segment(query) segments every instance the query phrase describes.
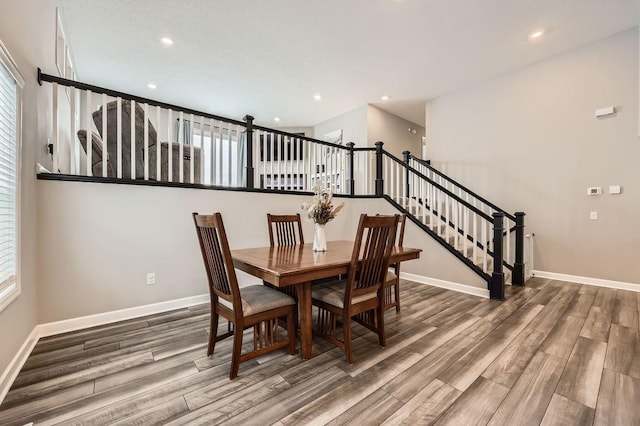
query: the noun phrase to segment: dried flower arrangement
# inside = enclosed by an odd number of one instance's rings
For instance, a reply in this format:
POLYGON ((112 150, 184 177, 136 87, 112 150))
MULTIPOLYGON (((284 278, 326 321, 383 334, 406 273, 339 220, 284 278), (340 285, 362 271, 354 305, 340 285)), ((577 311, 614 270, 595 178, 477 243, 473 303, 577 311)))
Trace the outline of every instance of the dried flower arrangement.
POLYGON ((343 201, 341 204, 334 208, 332 202, 332 194, 330 190, 323 190, 319 185, 315 185, 314 192, 313 201, 309 203, 302 203, 302 209, 306 211, 306 216, 315 223, 323 225, 335 218, 338 212, 344 207, 345 203, 343 201))

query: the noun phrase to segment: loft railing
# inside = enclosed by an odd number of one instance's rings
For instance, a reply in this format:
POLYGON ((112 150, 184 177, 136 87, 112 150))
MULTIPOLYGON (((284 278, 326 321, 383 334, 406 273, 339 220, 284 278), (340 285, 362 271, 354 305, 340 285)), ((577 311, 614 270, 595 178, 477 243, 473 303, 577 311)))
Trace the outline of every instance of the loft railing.
POLYGON ((383 197, 403 211, 420 227, 487 281, 491 298, 504 298, 504 267, 511 271, 513 284, 524 284, 524 213, 509 214, 405 151, 403 161, 384 151, 382 142, 376 142, 375 147, 357 148, 352 141, 345 146, 255 125, 249 114, 240 121, 45 74, 38 71, 38 82, 51 82, 53 103, 51 151, 55 173, 134 183, 177 185, 300 193, 309 193, 318 184, 338 195, 354 197, 383 197))
MULTIPOLYGON (((347 185, 354 184, 353 172, 347 159, 353 158, 356 166, 361 160, 363 149, 326 142, 307 137, 253 125, 253 117, 247 115, 240 121, 154 100, 44 74, 39 71, 38 78, 40 83, 51 82, 53 105, 51 150, 54 171, 79 176, 151 181, 173 184, 203 185, 217 187, 310 192, 317 183, 327 184, 337 194, 350 194, 353 190, 347 185)), ((366 195, 366 175, 354 188, 354 195, 366 195)))

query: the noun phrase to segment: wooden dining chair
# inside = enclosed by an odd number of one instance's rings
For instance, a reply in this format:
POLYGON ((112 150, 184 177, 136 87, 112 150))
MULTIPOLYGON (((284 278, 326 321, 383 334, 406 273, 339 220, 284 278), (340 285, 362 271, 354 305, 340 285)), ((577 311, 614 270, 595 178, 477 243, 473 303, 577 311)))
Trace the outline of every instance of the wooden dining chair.
POLYGON ((267 214, 270 244, 271 247, 278 246, 283 246, 300 245, 304 244, 304 241, 300 214, 286 215, 279 215, 267 214), (275 229, 275 239, 274 236, 274 227, 275 229))
MULTIPOLYGON (((385 311, 395 307, 397 313, 400 313, 400 262, 389 265, 393 272, 389 271, 387 273, 384 286, 384 296, 385 300, 384 307, 385 311)), ((396 245, 399 247, 403 247, 403 242, 406 219, 406 215, 404 214, 399 216, 399 229, 397 233, 397 240, 396 245)))
POLYGON ((230 379, 234 379, 238 373, 240 363, 287 346, 290 354, 295 354, 295 302, 293 298, 285 294, 261 285, 255 285, 239 288, 225 230, 220 212, 210 215, 199 215, 193 212, 193 217, 208 279, 211 302, 211 312, 210 331, 207 355, 213 355, 216 342, 233 335, 233 346, 230 379), (253 351, 241 354, 244 330, 253 326, 253 351), (219 316, 224 317, 234 328, 228 332, 218 337, 217 333, 219 316), (278 319, 286 316, 287 332, 287 339, 283 339, 278 327, 278 319))
POLYGON ((362 213, 359 224, 346 280, 339 280, 312 287, 312 304, 318 308, 318 316, 315 322, 314 332, 344 350, 347 362, 353 363, 351 344, 351 319, 369 312, 375 312, 374 318, 361 324, 378 334, 380 346, 385 346, 386 342, 384 326, 384 285, 390 257, 394 243, 399 216, 368 216, 362 213), (340 340, 337 328, 337 316, 342 316, 342 340, 340 340))

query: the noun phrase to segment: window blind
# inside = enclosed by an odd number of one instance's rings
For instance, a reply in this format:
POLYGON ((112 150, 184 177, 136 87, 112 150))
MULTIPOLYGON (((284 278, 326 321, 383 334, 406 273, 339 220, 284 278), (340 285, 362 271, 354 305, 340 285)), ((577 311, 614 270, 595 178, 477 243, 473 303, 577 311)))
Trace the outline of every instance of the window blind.
POLYGON ((17 250, 16 239, 17 171, 17 160, 19 103, 18 94, 19 87, 16 81, 5 65, 0 60, 0 305, 4 298, 8 297, 16 287, 16 254, 17 250))

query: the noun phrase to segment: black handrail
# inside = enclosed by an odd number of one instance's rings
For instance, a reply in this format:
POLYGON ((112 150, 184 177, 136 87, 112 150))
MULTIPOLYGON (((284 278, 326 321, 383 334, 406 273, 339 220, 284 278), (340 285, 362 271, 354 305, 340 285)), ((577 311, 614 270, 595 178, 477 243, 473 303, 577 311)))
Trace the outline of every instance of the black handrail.
POLYGON ((297 134, 279 130, 257 125, 253 125, 253 129, 281 135, 297 139, 301 139, 315 143, 339 149, 348 150, 349 148, 343 145, 311 138, 306 136, 298 135, 297 134))
POLYGON ((384 150, 384 154, 392 160, 396 162, 410 171, 420 178, 427 181, 435 187, 454 199, 487 221, 492 223, 493 218, 476 207, 461 198, 449 190, 424 175, 415 169, 405 163, 401 160, 384 150))
POLYGON ((180 106, 146 98, 96 86, 42 73, 41 69, 38 67, 38 82, 41 86, 44 81, 78 89, 91 91, 95 93, 105 94, 112 97, 117 97, 132 100, 138 103, 145 103, 150 105, 173 110, 182 111, 182 112, 216 120, 223 121, 241 126, 246 128, 246 123, 242 121, 228 118, 180 106))
POLYGON ((429 164, 424 160, 417 158, 414 154, 409 154, 410 159, 414 160, 421 164, 436 174, 442 177, 446 180, 452 183, 480 201, 482 202, 496 211, 501 212, 510 220, 515 222, 516 220, 515 216, 502 209, 484 198, 478 195, 466 187, 439 171, 429 164))
MULTIPOLYGON (((518 213, 514 216, 496 206, 432 167, 422 160, 405 151, 404 162, 382 149, 383 143, 377 142, 375 147, 355 147, 353 143, 342 145, 252 124, 254 119, 249 115, 245 116, 243 121, 220 116, 189 108, 155 100, 97 86, 66 79, 44 73, 38 68, 38 83, 48 82, 91 92, 128 100, 194 115, 236 125, 245 128, 248 152, 253 152, 253 131, 257 130, 311 142, 321 145, 344 150, 350 155, 350 194, 337 194, 335 195, 357 198, 385 198, 400 208, 392 199, 383 193, 382 159, 385 155, 405 168, 409 172, 429 183, 488 222, 494 222, 494 235, 502 235, 502 226, 496 226, 495 218, 490 216, 438 183, 429 178, 410 165, 410 159, 414 159, 420 164, 452 183, 488 206, 497 211, 494 215, 504 216, 513 221, 521 235, 524 228, 523 213, 518 213), (376 195, 354 196, 353 163, 353 152, 376 152, 376 195)), ((209 185, 144 181, 128 179, 100 178, 61 175, 53 176, 38 175, 38 179, 55 179, 91 182, 96 181, 103 182, 147 185, 178 186, 258 192, 305 194, 305 191, 269 190, 253 188, 254 168, 251 160, 246 162, 245 169, 245 188, 216 187, 209 185)), ((522 249, 516 249, 516 262, 513 268, 524 274, 524 265, 522 259, 522 249)), ((499 280, 489 281, 492 298, 501 298, 499 280)), ((477 272, 481 269, 474 265, 470 260, 453 250, 460 258, 477 272)), ((501 240, 496 246, 496 255, 502 258, 501 240)), ((499 266, 494 265, 494 275, 501 274, 501 261, 499 266)), ((427 227, 421 224, 421 228, 434 235, 427 227)), ((479 271, 485 276, 485 272, 479 271)))

